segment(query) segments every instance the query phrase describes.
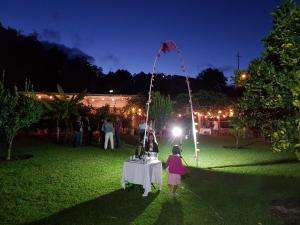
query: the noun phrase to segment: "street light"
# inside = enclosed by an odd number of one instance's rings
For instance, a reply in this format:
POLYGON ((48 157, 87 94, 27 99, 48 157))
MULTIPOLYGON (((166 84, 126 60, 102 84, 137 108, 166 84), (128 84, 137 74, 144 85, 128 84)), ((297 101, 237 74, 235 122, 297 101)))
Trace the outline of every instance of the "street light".
POLYGON ((182 129, 179 127, 175 127, 172 129, 172 133, 175 138, 178 137, 180 137, 182 134, 182 129))
POLYGON ((246 80, 247 78, 248 77, 246 73, 242 73, 240 77, 241 80, 246 80))

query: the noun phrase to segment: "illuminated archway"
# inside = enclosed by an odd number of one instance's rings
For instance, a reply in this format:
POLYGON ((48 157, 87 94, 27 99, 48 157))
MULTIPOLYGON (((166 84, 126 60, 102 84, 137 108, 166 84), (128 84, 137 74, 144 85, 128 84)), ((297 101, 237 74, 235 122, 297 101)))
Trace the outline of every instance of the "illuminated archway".
POLYGON ((194 113, 192 101, 192 97, 189 80, 187 75, 186 72, 186 68, 182 54, 177 45, 174 41, 166 41, 164 42, 163 42, 157 54, 156 55, 153 66, 148 95, 148 100, 146 104, 147 109, 146 112, 146 127, 143 142, 143 146, 145 147, 146 132, 148 124, 149 112, 150 104, 151 102, 153 82, 155 74, 157 74, 156 66, 158 61, 160 58, 162 53, 166 54, 172 51, 176 53, 179 58, 180 62, 180 67, 185 77, 189 99, 191 115, 192 125, 192 133, 194 145, 194 149, 196 161, 196 165, 198 168, 198 157, 200 149, 198 146, 196 131, 195 124, 196 126, 194 115, 194 113))

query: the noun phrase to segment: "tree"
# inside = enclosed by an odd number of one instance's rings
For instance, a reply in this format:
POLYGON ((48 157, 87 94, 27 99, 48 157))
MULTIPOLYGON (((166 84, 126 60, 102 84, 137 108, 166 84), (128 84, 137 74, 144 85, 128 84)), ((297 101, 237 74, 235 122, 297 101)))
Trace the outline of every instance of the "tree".
POLYGON ((107 104, 101 107, 96 109, 96 113, 93 116, 97 124, 97 129, 99 132, 101 128, 100 126, 101 120, 103 120, 107 118, 108 118, 108 117, 110 113, 110 108, 109 104, 107 104))
POLYGON ((248 73, 245 74, 239 71, 236 74, 236 83, 244 88, 243 96, 240 101, 241 116, 247 121, 248 126, 253 127, 260 127, 265 135, 271 140, 273 150, 277 152, 287 150, 294 151, 300 160, 300 62, 300 8, 293 0, 287 0, 273 12, 273 29, 264 41, 265 50, 260 57, 252 61, 248 68, 248 73))
POLYGON ((9 160, 11 159, 11 153, 13 141, 18 132, 23 128, 28 127, 39 120, 43 112, 41 104, 35 98, 32 88, 28 82, 25 83, 25 89, 24 93, 19 93, 16 87, 12 90, 6 89, 0 81, 0 103, 1 107, 0 112, 0 127, 7 140, 8 146, 6 159, 9 160))
POLYGON ((30 79, 35 85, 35 90, 46 91, 55 91, 57 83, 61 83, 68 92, 78 92, 85 88, 89 88, 89 91, 96 91, 97 76, 101 75, 101 71, 94 65, 90 64, 91 57, 79 50, 74 48, 69 48, 63 45, 52 43, 39 41, 37 33, 26 36, 11 28, 6 28, 0 25, 0 72, 4 69, 6 70, 6 87, 12 87, 15 85, 23 88, 23 83, 26 77, 30 79))
MULTIPOLYGON (((217 110, 227 107, 233 103, 233 100, 224 94, 219 92, 208 91, 204 90, 201 90, 193 94, 193 105, 194 109, 201 110, 201 109, 210 110, 217 110)), ((184 93, 180 94, 176 97, 175 104, 174 108, 178 110, 178 109, 181 110, 177 112, 181 113, 180 112, 182 113, 182 109, 185 108, 189 108, 190 106, 188 94, 184 93)))
POLYGON ((160 130, 165 123, 168 119, 172 112, 173 105, 174 103, 170 98, 169 96, 164 96, 162 95, 158 92, 154 92, 150 106, 149 113, 149 118, 155 122, 156 129, 160 131, 160 130))
POLYGON ((86 90, 83 91, 76 95, 74 95, 70 98, 66 95, 62 88, 58 83, 57 85, 58 95, 54 95, 48 94, 50 96, 54 99, 48 102, 43 101, 44 105, 49 111, 52 115, 53 117, 56 121, 56 128, 57 142, 59 142, 60 136, 60 121, 64 121, 66 129, 65 138, 65 142, 66 142, 69 134, 72 130, 72 125, 71 120, 70 120, 72 116, 78 116, 79 114, 78 110, 79 108, 80 101, 82 101, 86 94, 86 90))
POLYGON ((231 120, 231 126, 229 130, 230 133, 234 136, 235 140, 235 147, 237 150, 240 146, 240 139, 243 137, 245 137, 246 127, 247 124, 244 117, 240 114, 239 108, 239 104, 237 103, 236 102, 234 109, 235 107, 235 112, 234 116, 231 120))
POLYGON ((104 90, 107 94, 109 90, 113 90, 115 94, 122 94, 120 93, 126 94, 130 94, 134 91, 133 84, 133 78, 131 74, 131 73, 126 70, 118 70, 115 72, 110 72, 105 76, 102 79, 105 84, 104 89, 104 90))
POLYGON ((217 69, 212 68, 208 68, 200 73, 199 74, 197 77, 200 83, 200 87, 205 90, 209 90, 219 92, 224 92, 226 89, 226 85, 227 79, 222 72, 217 69))
POLYGON ((126 112, 131 112, 131 109, 134 108, 139 108, 143 110, 144 112, 146 109, 146 103, 148 99, 146 98, 149 96, 144 95, 141 93, 139 94, 134 96, 129 99, 126 105, 125 105, 122 110, 124 114, 126 112))

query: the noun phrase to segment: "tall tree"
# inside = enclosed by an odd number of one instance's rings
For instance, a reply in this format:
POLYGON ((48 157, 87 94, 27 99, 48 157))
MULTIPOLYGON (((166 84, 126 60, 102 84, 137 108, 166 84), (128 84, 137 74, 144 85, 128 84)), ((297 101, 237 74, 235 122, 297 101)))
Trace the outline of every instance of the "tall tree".
POLYGON ((72 127, 71 118, 73 116, 79 116, 79 111, 78 113, 79 105, 80 103, 85 96, 86 94, 86 90, 83 91, 76 95, 72 95, 72 97, 68 97, 65 93, 60 85, 58 83, 57 87, 58 95, 54 95, 48 94, 50 96, 54 99, 49 101, 50 102, 43 101, 43 103, 50 113, 55 120, 56 122, 56 128, 57 142, 59 142, 60 138, 60 122, 64 122, 65 124, 66 129, 65 136, 65 141, 66 143, 67 139, 72 131, 72 127))
POLYGON ((92 91, 96 90, 95 85, 99 71, 95 66, 90 63, 90 57, 76 49, 69 48, 65 46, 52 43, 39 42, 37 33, 26 36, 14 29, 2 27, 0 23, 0 70, 1 72, 4 68, 6 72, 6 85, 12 88, 15 84, 18 88, 23 88, 23 83, 27 77, 29 79, 35 84, 35 90, 44 91, 55 91, 57 82, 58 83, 62 84, 68 92, 78 92, 83 89, 88 89, 92 91))
POLYGON ((249 126, 260 127, 266 136, 271 140, 273 150, 277 151, 290 150, 296 152, 300 160, 300 62, 300 8, 293 0, 285 0, 284 3, 273 12, 273 29, 264 41, 265 49, 261 56, 253 61, 248 68, 248 75, 237 71, 236 78, 236 83, 245 89, 238 108, 239 115, 247 121, 249 126))
MULTIPOLYGON (((200 109, 209 110, 216 110, 221 109, 227 107, 233 103, 233 100, 224 94, 222 93, 203 90, 201 90, 193 94, 193 105, 195 110, 202 110, 200 109)), ((184 108, 188 108, 190 107, 188 94, 184 93, 179 95, 174 99, 175 103, 175 104, 174 108, 178 110, 178 112, 184 112, 182 111, 184 108)))
POLYGON ((166 122, 170 116, 172 112, 173 104, 174 104, 172 100, 171 100, 169 96, 166 96, 162 95, 158 92, 154 92, 150 106, 149 113, 149 118, 154 121, 155 121, 155 128, 160 131, 160 130, 166 122))
POLYGON ((205 90, 209 90, 219 92, 224 92, 226 88, 226 85, 227 79, 224 75, 223 72, 213 68, 209 68, 198 74, 200 75, 196 76, 200 83, 200 87, 205 90))

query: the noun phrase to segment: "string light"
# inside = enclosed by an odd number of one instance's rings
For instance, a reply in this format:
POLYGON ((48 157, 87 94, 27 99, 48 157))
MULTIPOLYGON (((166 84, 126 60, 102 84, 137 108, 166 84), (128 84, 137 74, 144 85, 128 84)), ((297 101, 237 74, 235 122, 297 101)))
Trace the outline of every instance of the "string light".
MULTIPOLYGON (((232 117, 234 114, 233 109, 221 110, 220 108, 219 110, 204 112, 194 112, 194 115, 195 113, 198 117, 201 116, 199 117, 210 118, 215 118, 219 119, 224 118, 224 119, 228 117, 232 117)), ((178 115, 179 117, 179 114, 178 115)))

